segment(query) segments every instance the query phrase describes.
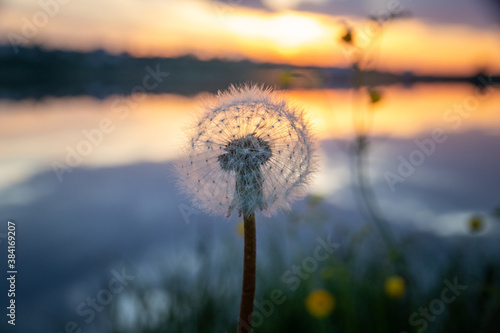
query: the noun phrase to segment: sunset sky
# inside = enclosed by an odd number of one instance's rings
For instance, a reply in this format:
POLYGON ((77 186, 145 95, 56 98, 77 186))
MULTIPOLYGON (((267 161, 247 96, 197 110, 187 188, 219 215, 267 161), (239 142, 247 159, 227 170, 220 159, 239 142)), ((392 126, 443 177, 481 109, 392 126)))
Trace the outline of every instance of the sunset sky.
POLYGON ((113 53, 127 52, 135 56, 166 56, 171 57, 193 54, 200 58, 249 59, 253 61, 322 66, 348 66, 353 59, 339 41, 344 31, 343 22, 356 27, 355 42, 359 43, 357 50, 370 55, 375 55, 378 60, 373 66, 378 69, 396 72, 412 71, 422 74, 474 74, 481 68, 491 73, 500 73, 500 27, 487 1, 481 2, 443 0, 438 2, 402 0, 396 2, 401 10, 412 12, 412 18, 395 21, 386 26, 382 38, 374 39, 373 24, 365 18, 374 13, 387 12, 391 2, 381 1, 271 0, 234 0, 221 2, 213 0, 152 1, 124 0, 48 0, 40 2, 36 0, 5 0, 0 10, 1 43, 17 45, 41 45, 48 48, 86 51, 101 48, 113 53))

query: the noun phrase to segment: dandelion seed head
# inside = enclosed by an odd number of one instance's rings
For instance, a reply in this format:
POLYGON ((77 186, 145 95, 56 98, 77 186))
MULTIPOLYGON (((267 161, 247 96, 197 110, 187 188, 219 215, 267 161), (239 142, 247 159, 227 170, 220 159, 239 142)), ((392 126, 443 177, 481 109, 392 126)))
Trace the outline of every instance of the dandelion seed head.
POLYGON ((196 120, 188 131, 188 138, 183 157, 178 164, 178 171, 181 188, 191 199, 194 205, 209 213, 215 214, 250 213, 261 209, 268 216, 282 209, 287 209, 294 200, 306 194, 305 190, 315 169, 316 150, 315 141, 310 131, 310 126, 304 115, 302 109, 290 103, 281 93, 255 85, 246 85, 241 87, 231 86, 226 92, 219 92, 215 102, 206 106, 201 116, 196 120))

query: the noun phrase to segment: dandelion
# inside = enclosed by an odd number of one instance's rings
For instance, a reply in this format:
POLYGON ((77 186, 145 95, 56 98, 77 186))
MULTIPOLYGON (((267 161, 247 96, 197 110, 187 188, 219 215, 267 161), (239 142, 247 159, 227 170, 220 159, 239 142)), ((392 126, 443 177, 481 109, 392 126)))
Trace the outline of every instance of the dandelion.
POLYGON ((292 105, 279 93, 256 86, 231 87, 228 91, 219 93, 217 102, 212 105, 207 105, 204 113, 190 130, 188 143, 186 149, 186 156, 180 164, 180 172, 181 186, 191 198, 194 205, 209 213, 230 215, 236 211, 241 214, 262 210, 269 216, 281 209, 287 209, 293 200, 304 195, 304 190, 314 169, 314 146, 309 127, 301 109, 292 105))
POLYGON ((402 277, 398 276, 391 276, 386 280, 385 285, 385 291, 387 295, 391 298, 395 299, 399 299, 405 295, 406 291, 406 285, 405 281, 402 277))
POLYGON ((301 108, 293 105, 280 93, 257 86, 246 85, 239 87, 232 86, 225 92, 219 92, 217 102, 206 106, 204 112, 188 133, 189 139, 185 149, 185 156, 178 165, 181 187, 191 199, 194 205, 210 214, 243 215, 244 227, 244 265, 242 297, 238 332, 250 332, 255 288, 255 259, 256 255, 255 224, 255 211, 262 211, 267 217, 281 210, 289 208, 291 202, 305 194, 306 187, 315 168, 315 143, 310 131, 310 126, 301 108))
POLYGON ((327 291, 323 289, 318 289, 309 294, 306 300, 305 305, 306 303, 306 308, 311 315, 319 319, 327 317, 331 314, 335 307, 335 298, 327 291))

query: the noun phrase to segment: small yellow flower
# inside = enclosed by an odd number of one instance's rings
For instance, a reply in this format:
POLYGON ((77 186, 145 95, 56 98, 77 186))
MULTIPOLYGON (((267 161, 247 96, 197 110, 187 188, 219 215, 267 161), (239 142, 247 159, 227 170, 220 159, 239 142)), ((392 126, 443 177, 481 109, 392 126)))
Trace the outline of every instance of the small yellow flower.
POLYGON ((406 285, 405 281, 402 277, 398 276, 391 276, 386 280, 385 285, 385 291, 386 293, 390 298, 399 299, 405 294, 406 290, 406 285))
POLYGON ((244 235, 244 223, 245 222, 241 221, 236 225, 236 231, 238 234, 239 235, 243 237, 244 235))
POLYGON ((469 227, 471 232, 473 233, 478 232, 482 230, 484 226, 484 222, 482 217, 478 215, 471 217, 469 221, 469 227))
POLYGON ((334 309, 335 305, 335 298, 327 291, 323 289, 319 289, 310 293, 306 299, 305 305, 308 311, 313 317, 320 318, 324 318, 330 315, 334 309))

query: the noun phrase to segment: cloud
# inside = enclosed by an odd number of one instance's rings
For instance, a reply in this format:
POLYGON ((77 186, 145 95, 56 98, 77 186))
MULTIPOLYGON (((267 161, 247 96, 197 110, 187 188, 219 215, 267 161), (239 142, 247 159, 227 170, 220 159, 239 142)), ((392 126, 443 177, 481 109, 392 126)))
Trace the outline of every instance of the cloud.
POLYGON ((307 3, 322 4, 326 2, 325 0, 262 0, 263 5, 269 9, 278 10, 295 9, 300 6, 299 5, 307 3))

